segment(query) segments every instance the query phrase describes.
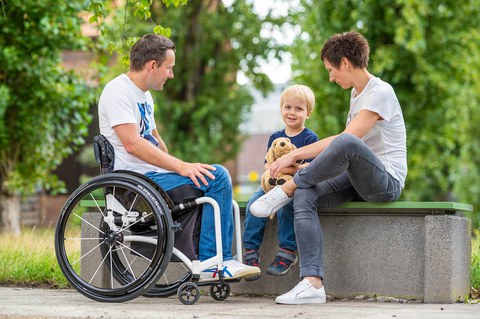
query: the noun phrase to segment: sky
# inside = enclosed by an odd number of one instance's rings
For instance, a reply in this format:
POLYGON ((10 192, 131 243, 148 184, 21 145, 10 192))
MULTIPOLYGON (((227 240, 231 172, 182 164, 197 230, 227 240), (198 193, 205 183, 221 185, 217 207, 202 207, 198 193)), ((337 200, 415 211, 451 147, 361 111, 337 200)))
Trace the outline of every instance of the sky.
MULTIPOLYGON (((283 62, 281 63, 276 60, 271 60, 261 66, 262 71, 267 74, 273 83, 285 83, 290 79, 292 74, 291 65, 291 56, 287 53, 283 62)), ((267 14, 269 9, 273 9, 273 14, 283 15, 287 14, 289 5, 284 2, 277 2, 274 0, 253 0, 254 8, 260 16, 267 14)), ((287 29, 287 33, 282 33, 274 34, 282 44, 290 44, 293 42, 294 34, 293 29, 291 33, 287 29)), ((237 81, 241 84, 247 84, 248 81, 240 71, 237 76, 237 81)), ((231 0, 223 0, 226 5, 231 0)))

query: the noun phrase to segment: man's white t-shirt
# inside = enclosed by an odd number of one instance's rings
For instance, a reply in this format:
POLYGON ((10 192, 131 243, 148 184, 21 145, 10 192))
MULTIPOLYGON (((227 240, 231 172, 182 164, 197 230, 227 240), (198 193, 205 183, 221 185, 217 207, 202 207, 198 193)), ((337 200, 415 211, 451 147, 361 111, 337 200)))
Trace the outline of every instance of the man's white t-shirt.
POLYGON ((350 108, 347 120, 347 126, 355 116, 363 109, 378 113, 381 117, 367 134, 362 139, 382 162, 389 173, 400 182, 402 188, 404 187, 407 174, 406 130, 402 111, 398 100, 392 87, 387 83, 377 77, 373 77, 369 81, 363 91, 357 97, 355 88, 351 91, 350 108))
POLYGON ((98 108, 100 133, 105 136, 115 149, 115 155, 114 170, 129 170, 144 174, 149 171, 164 172, 168 171, 150 164, 128 153, 113 128, 117 125, 122 124, 132 123, 137 125, 138 134, 158 147, 158 142, 151 132, 156 128, 154 117, 154 105, 152 95, 147 91, 145 92, 136 86, 126 74, 121 74, 106 85, 100 97, 98 108))

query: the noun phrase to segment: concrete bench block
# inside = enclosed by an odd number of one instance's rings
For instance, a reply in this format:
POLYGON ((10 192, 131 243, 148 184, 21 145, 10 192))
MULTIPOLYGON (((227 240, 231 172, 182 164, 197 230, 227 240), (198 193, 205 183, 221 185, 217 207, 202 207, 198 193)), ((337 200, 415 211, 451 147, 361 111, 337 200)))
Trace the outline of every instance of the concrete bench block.
MULTIPOLYGON (((335 298, 352 297, 360 295, 393 297, 397 298, 422 300, 427 303, 453 303, 468 294, 470 289, 470 273, 471 251, 470 236, 471 232, 470 220, 462 215, 462 210, 472 209, 471 207, 445 204, 423 206, 397 203, 389 204, 350 203, 344 207, 320 210, 319 217, 324 233, 325 283, 327 294, 335 298)), ((299 267, 295 267, 285 276, 277 277, 266 275, 266 270, 278 251, 276 220, 269 220, 260 252, 262 276, 258 281, 242 281, 231 284, 232 293, 251 295, 270 295, 275 296, 286 292, 299 282, 299 267)), ((103 267, 98 267, 102 262, 102 255, 90 254, 80 262, 82 277, 92 278, 92 284, 116 284, 108 270, 103 267)), ((99 234, 90 227, 82 227, 82 237, 91 239, 99 234)), ((84 255, 93 248, 94 242, 84 241, 81 248, 84 255)), ((92 221, 100 216, 96 213, 84 213, 84 219, 92 221)), ((244 214, 240 214, 243 229, 244 214)), ((175 269, 174 264, 169 269, 175 269)))
MULTIPOLYGON (((469 294, 470 284, 470 222, 468 218, 454 215, 455 211, 443 210, 399 209, 393 210, 385 208, 351 208, 345 209, 333 209, 319 211, 320 221, 324 234, 325 287, 328 294, 336 298, 353 297, 358 295, 377 296, 386 296, 405 299, 415 299, 430 303, 452 303, 469 294)), ((251 282, 243 281, 232 286, 232 291, 237 293, 259 295, 279 295, 291 289, 300 280, 297 266, 287 276, 275 277, 265 274, 278 249, 276 220, 268 221, 263 245, 260 251, 262 277, 257 281, 251 282)))

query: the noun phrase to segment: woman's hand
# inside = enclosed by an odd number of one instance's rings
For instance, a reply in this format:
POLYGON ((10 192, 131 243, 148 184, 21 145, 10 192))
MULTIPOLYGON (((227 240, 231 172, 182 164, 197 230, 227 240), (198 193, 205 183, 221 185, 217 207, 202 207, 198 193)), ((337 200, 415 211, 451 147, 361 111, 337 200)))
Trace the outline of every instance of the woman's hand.
POLYGON ((270 167, 270 174, 273 178, 277 178, 277 176, 281 174, 281 170, 285 168, 289 167, 294 164, 295 160, 293 153, 289 153, 281 157, 272 163, 270 167))

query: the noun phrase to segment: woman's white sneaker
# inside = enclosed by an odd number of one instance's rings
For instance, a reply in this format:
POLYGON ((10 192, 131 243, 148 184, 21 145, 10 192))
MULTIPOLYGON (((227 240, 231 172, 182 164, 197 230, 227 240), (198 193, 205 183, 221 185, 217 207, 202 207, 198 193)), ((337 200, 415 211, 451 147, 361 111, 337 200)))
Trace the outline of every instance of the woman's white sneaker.
POLYGON ((313 286, 308 279, 304 279, 293 288, 293 289, 286 293, 276 298, 274 302, 281 304, 321 304, 326 303, 326 296, 324 287, 318 289, 313 286))
POLYGON ((253 215, 257 217, 264 218, 274 214, 282 207, 288 203, 292 201, 293 197, 288 197, 286 193, 282 190, 281 186, 276 186, 270 191, 253 202, 250 207, 250 211, 253 215))

